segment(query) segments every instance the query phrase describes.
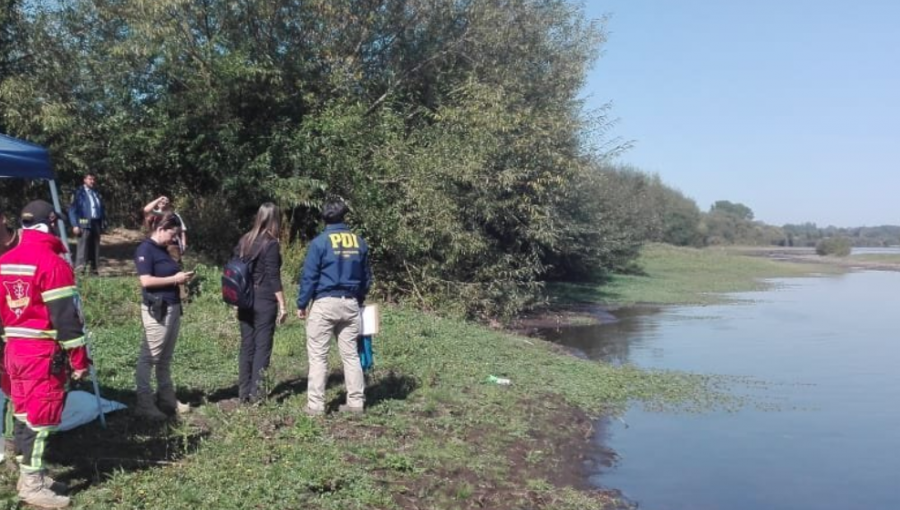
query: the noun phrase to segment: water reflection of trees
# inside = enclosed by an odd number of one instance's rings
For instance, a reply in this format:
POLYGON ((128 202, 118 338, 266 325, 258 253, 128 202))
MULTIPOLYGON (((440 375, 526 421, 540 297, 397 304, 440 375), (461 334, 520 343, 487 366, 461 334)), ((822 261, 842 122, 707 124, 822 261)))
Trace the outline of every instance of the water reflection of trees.
POLYGON ((646 320, 647 316, 657 313, 659 309, 648 307, 621 309, 613 312, 615 318, 606 318, 603 324, 596 325, 574 326, 540 329, 537 336, 582 352, 587 358, 617 364, 629 363, 631 347, 640 343, 658 329, 658 321, 646 320))

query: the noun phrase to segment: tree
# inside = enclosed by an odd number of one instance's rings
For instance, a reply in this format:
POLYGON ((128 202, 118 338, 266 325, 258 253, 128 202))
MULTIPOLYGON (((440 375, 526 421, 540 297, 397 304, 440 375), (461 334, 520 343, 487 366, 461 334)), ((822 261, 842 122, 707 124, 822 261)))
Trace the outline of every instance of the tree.
POLYGON ((725 200, 718 200, 710 207, 710 214, 726 214, 734 217, 740 220, 752 221, 754 217, 752 210, 743 204, 739 203, 735 203, 725 200))
POLYGON ((274 198, 288 213, 292 234, 302 242, 317 229, 317 206, 330 193, 349 200, 356 226, 371 241, 380 287, 388 296, 483 318, 510 315, 540 299, 540 286, 551 260, 579 260, 580 266, 598 265, 601 272, 634 257, 646 226, 611 194, 595 205, 586 190, 608 193, 601 185, 638 192, 638 184, 597 169, 604 156, 588 149, 616 150, 604 134, 610 126, 605 110, 583 115, 579 91, 604 39, 603 26, 585 19, 582 9, 565 0, 403 0, 290 0, 113 2, 109 1, 36 1, 25 20, 35 68, 5 83, 1 116, 15 129, 50 147, 62 180, 74 183, 87 168, 102 176, 114 220, 126 224, 150 195, 170 193, 193 218, 194 243, 212 253, 226 253, 261 201, 274 198), (573 242, 582 243, 584 255, 573 252, 573 242))
MULTIPOLYGON (((22 70, 22 57, 18 42, 21 29, 21 13, 19 0, 0 0, 0 104, 2 104, 3 98, 4 82, 22 70)), ((0 116, 0 132, 7 132, 2 114, 0 116)))
POLYGON ((827 237, 819 241, 816 245, 816 253, 821 256, 828 256, 847 257, 851 252, 851 243, 848 238, 840 236, 833 237, 827 237))

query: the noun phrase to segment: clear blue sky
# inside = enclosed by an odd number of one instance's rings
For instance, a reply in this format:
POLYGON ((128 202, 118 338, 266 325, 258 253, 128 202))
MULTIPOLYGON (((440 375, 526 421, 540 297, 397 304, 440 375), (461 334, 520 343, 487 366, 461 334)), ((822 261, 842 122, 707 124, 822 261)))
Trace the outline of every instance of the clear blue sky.
POLYGON ((821 226, 900 225, 900 0, 859 0, 855 2, 792 0, 715 1, 711 0, 586 0, 587 15, 594 19, 610 13, 609 37, 583 91, 590 107, 613 102, 612 116, 620 119, 613 134, 636 144, 618 160, 660 175, 664 182, 696 200, 703 211, 718 199, 743 203, 753 210, 757 219, 776 225, 812 221, 821 226))

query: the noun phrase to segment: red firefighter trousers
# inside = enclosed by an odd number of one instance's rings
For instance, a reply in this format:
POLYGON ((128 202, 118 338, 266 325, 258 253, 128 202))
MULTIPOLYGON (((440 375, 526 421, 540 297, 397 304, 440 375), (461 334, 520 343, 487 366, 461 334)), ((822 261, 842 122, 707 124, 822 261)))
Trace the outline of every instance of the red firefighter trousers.
POLYGON ((65 385, 67 378, 66 366, 68 361, 58 343, 52 340, 16 339, 8 339, 5 354, 5 368, 10 378, 11 392, 10 396, 14 407, 15 415, 19 423, 16 428, 16 450, 23 455, 22 468, 38 470, 43 469, 43 455, 48 435, 59 425, 65 400, 65 385))

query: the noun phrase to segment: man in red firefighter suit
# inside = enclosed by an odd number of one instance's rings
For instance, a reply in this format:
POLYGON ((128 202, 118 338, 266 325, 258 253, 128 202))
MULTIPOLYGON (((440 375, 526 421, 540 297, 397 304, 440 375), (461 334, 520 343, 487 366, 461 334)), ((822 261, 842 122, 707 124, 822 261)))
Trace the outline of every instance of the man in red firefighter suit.
POLYGON ((15 452, 21 456, 18 496, 28 504, 45 508, 62 508, 69 505, 69 498, 63 495, 65 487, 46 476, 43 458, 49 434, 59 425, 65 399, 65 384, 70 371, 74 379, 85 376, 90 363, 85 345, 85 336, 72 267, 61 257, 67 249, 55 235, 58 215, 49 203, 40 200, 29 203, 22 211, 22 235, 19 245, 0 257, 0 313, 6 342, 4 363, 11 382, 11 395, 15 416, 15 452))
MULTIPOLYGON (((15 466, 14 434, 14 420, 11 401, 9 396, 11 392, 11 383, 4 367, 3 360, 3 351, 5 347, 5 341, 0 338, 0 389, 4 393, 1 401, 3 426, 3 458, 7 460, 8 465, 15 466)), ((7 224, 7 218, 4 210, 0 204, 0 256, 15 247, 18 243, 20 236, 20 232, 14 228, 10 228, 7 224)), ((2 323, 0 323, 0 330, 2 330, 2 323)))

